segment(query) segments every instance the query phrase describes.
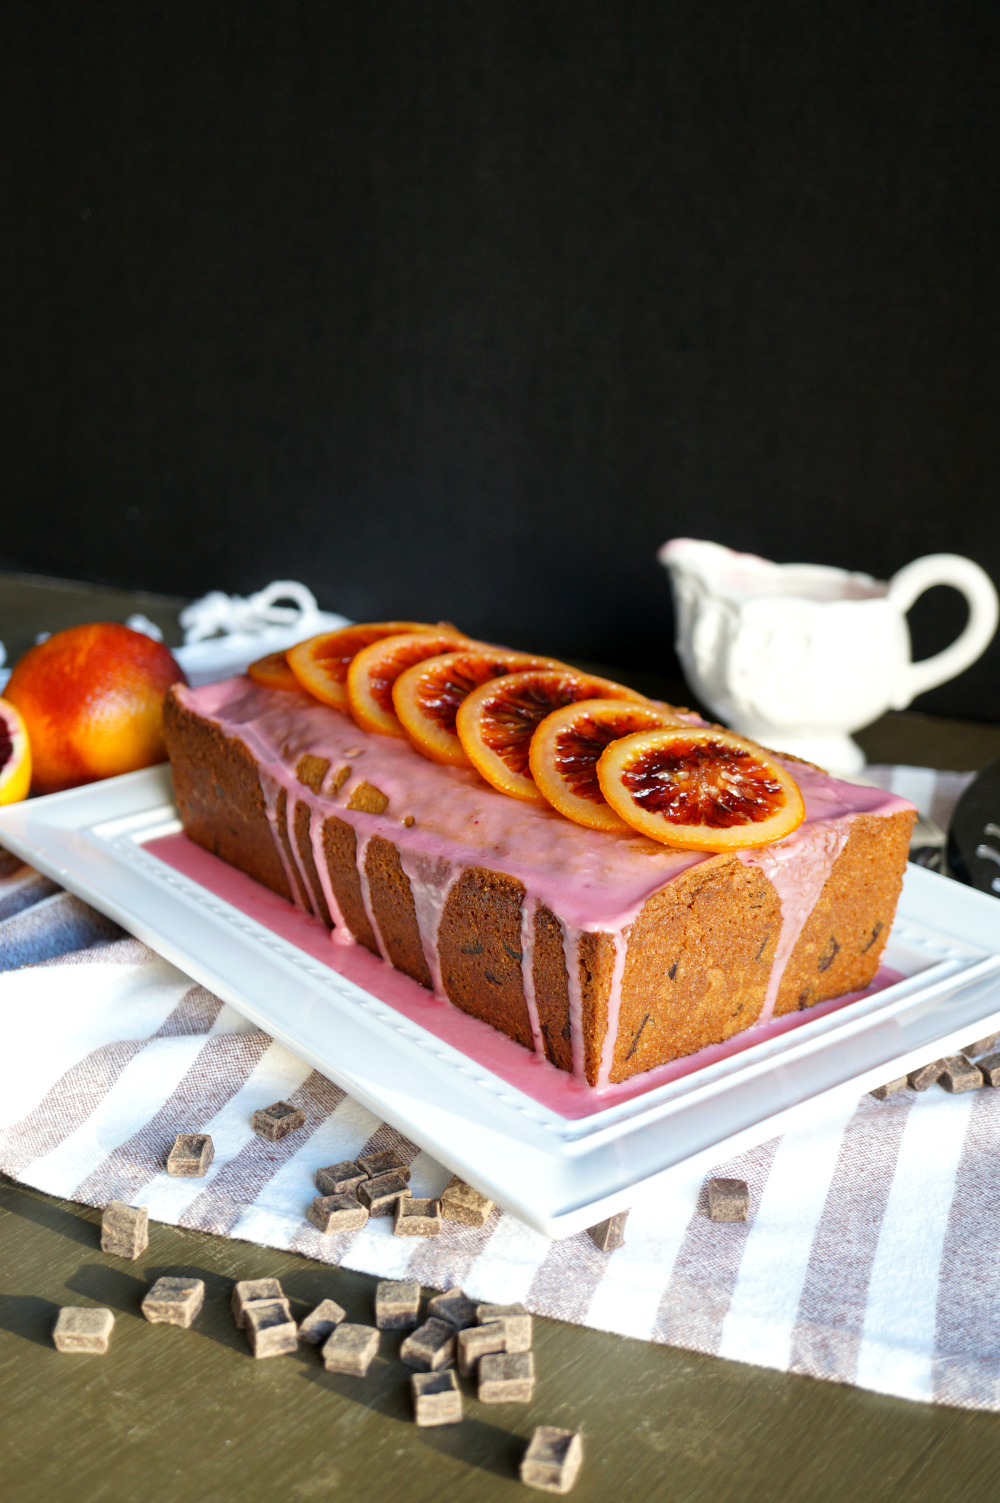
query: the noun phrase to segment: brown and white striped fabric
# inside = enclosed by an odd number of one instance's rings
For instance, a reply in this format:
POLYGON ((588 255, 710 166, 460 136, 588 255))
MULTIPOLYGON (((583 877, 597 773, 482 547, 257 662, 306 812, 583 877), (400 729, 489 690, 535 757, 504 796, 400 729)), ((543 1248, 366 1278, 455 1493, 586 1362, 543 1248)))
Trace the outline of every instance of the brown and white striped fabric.
MULTIPOLYGON (((753 1212, 747 1224, 712 1224, 706 1217, 702 1176, 679 1176, 668 1193, 636 1199, 623 1249, 602 1255, 584 1233, 555 1243, 496 1210, 482 1230, 450 1223, 436 1240, 394 1239, 389 1220, 370 1221, 361 1232, 324 1238, 305 1219, 317 1167, 378 1147, 393 1145, 411 1163, 414 1194, 436 1194, 449 1178, 446 1170, 181 972, 39 875, 12 862, 0 872, 0 998, 5 1046, 0 1068, 0 1170, 37 1188, 98 1207, 116 1197, 147 1206, 152 1219, 281 1248, 382 1276, 416 1278, 436 1288, 460 1283, 473 1295, 499 1302, 522 1300, 537 1314, 914 1399, 1000 1410, 1000 1257, 1000 1092, 901 1094, 881 1104, 866 1096, 849 1109, 716 1167, 750 1182, 753 1212), (163 1171, 165 1155, 177 1131, 210 1131, 217 1156, 204 1180, 171 1179, 163 1171), (251 1112, 282 1097, 306 1113, 306 1129, 274 1145, 252 1134, 251 1112)), ((868 769, 917 800, 940 824, 967 778, 918 769, 868 769)))

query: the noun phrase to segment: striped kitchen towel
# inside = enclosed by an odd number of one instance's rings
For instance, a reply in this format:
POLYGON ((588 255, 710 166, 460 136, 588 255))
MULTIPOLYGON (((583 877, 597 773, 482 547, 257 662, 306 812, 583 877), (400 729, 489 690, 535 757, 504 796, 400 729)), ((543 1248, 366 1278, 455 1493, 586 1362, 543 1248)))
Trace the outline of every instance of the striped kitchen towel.
MULTIPOLYGON (((522 1300, 534 1312, 610 1331, 924 1401, 1000 1411, 1000 1332, 994 1314, 1000 1295, 1000 1091, 902 1093, 882 1103, 866 1096, 849 1108, 717 1166, 716 1173, 748 1180, 753 1210, 747 1224, 713 1224, 707 1219, 702 1175, 676 1177, 669 1194, 638 1197, 629 1217, 624 1248, 602 1255, 584 1233, 555 1243, 496 1209, 482 1230, 449 1223, 436 1239, 395 1239, 388 1220, 373 1220, 360 1232, 322 1238, 304 1217, 319 1166, 392 1145, 411 1163, 414 1194, 438 1194, 448 1171, 188 977, 43 877, 11 861, 0 872, 0 995, 5 1047, 0 1070, 0 1169, 32 1187, 98 1207, 115 1197, 146 1206, 155 1220, 294 1251, 325 1262, 442 1288, 461 1283, 473 1296, 500 1302, 522 1300), (177 1131, 211 1132, 217 1156, 204 1180, 171 1179, 162 1167, 177 1131), (276 1144, 250 1130, 252 1111, 280 1097, 302 1107, 307 1128, 276 1144)), ((942 776, 959 780, 947 792, 955 798, 965 775, 926 775, 922 784, 924 813, 946 823, 942 776)), ((877 769, 913 798, 923 769, 877 769)))

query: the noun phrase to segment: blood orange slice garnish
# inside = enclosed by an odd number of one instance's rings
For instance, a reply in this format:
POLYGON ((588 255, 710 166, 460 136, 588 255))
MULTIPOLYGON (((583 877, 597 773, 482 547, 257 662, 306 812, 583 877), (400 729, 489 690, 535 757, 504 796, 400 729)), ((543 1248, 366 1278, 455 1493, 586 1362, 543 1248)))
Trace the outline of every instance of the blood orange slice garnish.
POLYGON ((302 688, 322 702, 342 711, 348 711, 347 678, 350 665, 357 653, 380 639, 408 632, 432 632, 437 629, 431 624, 403 621, 360 623, 312 637, 290 649, 286 654, 287 662, 302 688))
POLYGON ((553 660, 511 650, 483 649, 447 653, 416 664, 402 673, 393 686, 392 699, 395 711, 413 745, 429 759, 440 764, 467 767, 472 765, 461 744, 455 727, 458 708, 467 696, 485 683, 502 676, 535 669, 561 669, 565 666, 553 660))
POLYGON ((600 787, 609 805, 634 829, 662 843, 676 847, 717 852, 766 845, 790 835, 802 822, 806 813, 800 789, 785 768, 763 748, 736 735, 712 728, 684 728, 641 731, 612 743, 600 758, 597 769, 600 787))
POLYGON ((597 777, 597 763, 610 743, 638 732, 685 724, 670 708, 612 699, 595 699, 569 704, 547 716, 537 727, 530 743, 529 766, 536 786, 559 812, 575 822, 593 829, 617 832, 630 830, 630 826, 606 802, 597 777))
POLYGON ((393 686, 403 672, 420 662, 461 648, 481 646, 455 630, 441 631, 427 630, 386 637, 361 650, 351 663, 347 674, 347 689, 350 712, 362 729, 405 739, 407 734, 393 709, 393 686))
POLYGON ((462 746, 476 770, 498 790, 526 802, 544 805, 548 802, 532 778, 529 761, 531 739, 540 722, 564 705, 590 699, 611 699, 650 703, 637 693, 611 681, 567 668, 535 670, 508 675, 485 683, 462 702, 456 715, 456 728, 462 746))
POLYGON ((32 760, 28 735, 22 718, 15 706, 0 697, 0 806, 24 800, 28 795, 32 772, 32 760))
POLYGON ((302 685, 289 666, 285 650, 270 653, 250 664, 246 671, 252 680, 263 687, 302 693, 302 685))

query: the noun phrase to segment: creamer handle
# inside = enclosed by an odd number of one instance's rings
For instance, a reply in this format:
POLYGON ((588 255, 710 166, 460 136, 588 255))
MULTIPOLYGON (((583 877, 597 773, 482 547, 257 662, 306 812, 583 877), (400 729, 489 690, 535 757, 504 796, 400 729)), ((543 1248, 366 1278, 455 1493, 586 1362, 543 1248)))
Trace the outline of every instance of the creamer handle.
POLYGON ((950 646, 929 658, 908 665, 903 669, 892 699, 892 709, 905 709, 917 695, 958 675, 979 658, 993 639, 1000 616, 1000 599, 989 575, 969 558, 952 554, 934 554, 917 559, 899 570, 888 584, 888 600, 904 614, 924 591, 936 585, 950 585, 965 595, 969 608, 969 619, 963 631, 950 646))

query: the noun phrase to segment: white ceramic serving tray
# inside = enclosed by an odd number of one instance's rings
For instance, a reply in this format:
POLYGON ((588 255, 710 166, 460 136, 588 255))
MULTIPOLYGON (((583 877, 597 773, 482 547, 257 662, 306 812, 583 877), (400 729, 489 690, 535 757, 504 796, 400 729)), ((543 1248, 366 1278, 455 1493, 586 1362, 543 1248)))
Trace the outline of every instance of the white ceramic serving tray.
POLYGON ((1000 901, 916 866, 908 866, 897 918, 883 960, 905 978, 883 990, 640 1095, 570 1121, 541 1105, 333 970, 150 854, 143 843, 179 830, 169 773, 163 766, 0 809, 0 843, 109 916, 263 1028, 446 1165, 541 1233, 566 1236, 627 1207, 657 1179, 703 1169, 1000 1027, 1000 901))

